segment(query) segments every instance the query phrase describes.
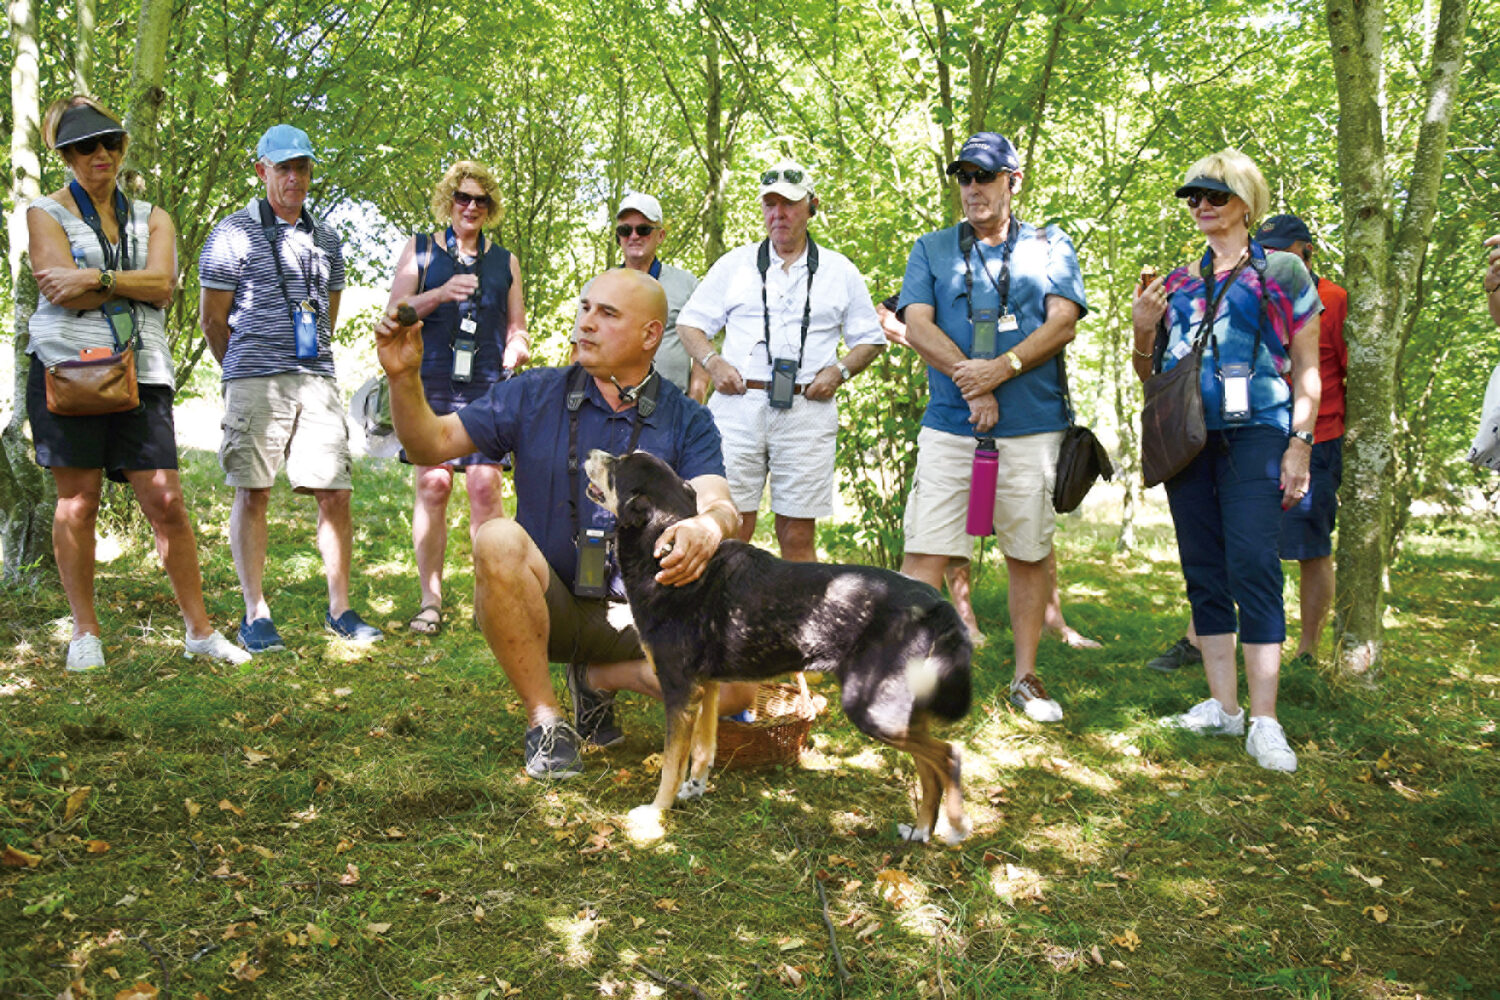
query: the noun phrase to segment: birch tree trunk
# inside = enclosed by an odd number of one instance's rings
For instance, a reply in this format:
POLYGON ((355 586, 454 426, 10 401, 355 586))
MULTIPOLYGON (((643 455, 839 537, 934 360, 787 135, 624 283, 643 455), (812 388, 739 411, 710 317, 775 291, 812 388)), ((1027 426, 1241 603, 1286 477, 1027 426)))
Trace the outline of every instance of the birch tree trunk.
POLYGON ((125 125, 130 135, 130 146, 122 170, 125 186, 132 196, 160 203, 162 197, 157 190, 160 174, 158 123, 166 94, 163 87, 168 36, 173 6, 171 0, 142 0, 138 18, 135 50, 128 92, 125 125))
POLYGON ((1409 177, 1394 187, 1387 172, 1386 115, 1391 114, 1385 89, 1383 35, 1387 20, 1383 0, 1326 0, 1326 11, 1339 98, 1339 166, 1345 231, 1345 277, 1350 299, 1346 333, 1349 349, 1344 485, 1341 492, 1335 621, 1340 668, 1362 676, 1380 666, 1386 601, 1385 578, 1391 547, 1390 519, 1396 434, 1395 379, 1403 317, 1431 235, 1468 19, 1468 0, 1442 0, 1428 63, 1420 129, 1409 177), (1405 193, 1399 209, 1391 193, 1397 187, 1405 193))
POLYGON ((76 31, 74 61, 74 92, 82 94, 91 94, 94 64, 94 39, 97 17, 96 0, 77 0, 76 11, 76 31))
POLYGON ((29 321, 36 307, 38 292, 27 255, 26 205, 40 194, 40 115, 38 31, 34 0, 10 0, 8 11, 12 53, 11 96, 14 127, 11 140, 12 183, 9 202, 14 208, 8 221, 9 263, 15 297, 15 373, 12 388, 12 409, 0 434, 0 547, 3 551, 3 578, 15 580, 29 567, 51 562, 50 527, 55 499, 51 478, 34 463, 31 448, 22 433, 25 416, 25 387, 29 373, 29 321))

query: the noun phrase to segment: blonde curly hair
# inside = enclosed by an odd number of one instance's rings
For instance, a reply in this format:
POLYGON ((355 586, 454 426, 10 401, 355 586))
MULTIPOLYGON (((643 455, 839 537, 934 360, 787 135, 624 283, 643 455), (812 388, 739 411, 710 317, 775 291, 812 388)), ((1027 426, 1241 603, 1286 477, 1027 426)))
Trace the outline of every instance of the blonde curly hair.
POLYGON ((472 180, 479 184, 490 199, 490 206, 482 226, 487 227, 496 223, 504 216, 498 183, 488 167, 475 161, 460 160, 450 166, 434 188, 430 204, 433 217, 439 226, 446 226, 450 222, 454 194, 465 180, 472 180))
POLYGON ((74 107, 87 106, 120 125, 119 131, 125 134, 127 143, 129 136, 119 117, 107 108, 97 99, 89 95, 77 93, 55 100, 49 105, 44 114, 41 129, 43 140, 49 149, 56 150, 56 134, 63 114, 74 107))

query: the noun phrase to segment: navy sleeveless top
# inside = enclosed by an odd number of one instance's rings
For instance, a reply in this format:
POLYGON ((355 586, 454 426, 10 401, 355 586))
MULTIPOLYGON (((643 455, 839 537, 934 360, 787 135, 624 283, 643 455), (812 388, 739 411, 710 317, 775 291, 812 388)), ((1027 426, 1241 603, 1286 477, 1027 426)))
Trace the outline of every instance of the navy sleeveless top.
MULTIPOLYGON (((427 316, 423 325, 424 351, 421 376, 429 402, 437 413, 449 412, 484 395, 501 378, 503 353, 508 325, 508 298, 512 281, 510 251, 486 238, 482 267, 481 292, 477 313, 476 349, 472 382, 456 383, 451 380, 453 360, 452 338, 458 331, 460 311, 458 302, 445 302, 427 316)), ((433 241, 431 232, 417 235, 417 254, 419 262, 425 248, 432 254, 422 286, 417 289, 418 293, 441 286, 458 272, 442 241, 433 241)))

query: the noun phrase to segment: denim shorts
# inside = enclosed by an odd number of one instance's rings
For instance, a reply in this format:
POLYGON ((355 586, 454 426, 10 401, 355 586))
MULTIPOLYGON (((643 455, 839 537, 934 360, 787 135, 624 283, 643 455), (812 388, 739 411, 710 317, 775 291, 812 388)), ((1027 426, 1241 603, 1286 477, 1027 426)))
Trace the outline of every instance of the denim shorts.
POLYGON ((1332 554, 1332 538, 1338 506, 1338 492, 1342 479, 1342 436, 1316 444, 1312 448, 1310 462, 1311 486, 1300 502, 1287 510, 1282 518, 1280 542, 1281 559, 1302 561, 1327 557, 1332 554))

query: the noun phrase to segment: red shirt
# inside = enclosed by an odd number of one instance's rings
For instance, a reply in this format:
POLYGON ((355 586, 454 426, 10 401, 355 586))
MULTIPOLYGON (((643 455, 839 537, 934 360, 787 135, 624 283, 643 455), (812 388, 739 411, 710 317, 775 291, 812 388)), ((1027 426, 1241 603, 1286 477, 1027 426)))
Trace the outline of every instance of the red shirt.
POLYGON ((1314 434, 1316 443, 1334 439, 1344 435, 1346 410, 1345 385, 1347 371, 1348 351, 1343 332, 1348 306, 1346 290, 1325 278, 1317 277, 1318 293, 1324 307, 1320 320, 1319 366, 1322 385, 1320 406, 1314 434))

